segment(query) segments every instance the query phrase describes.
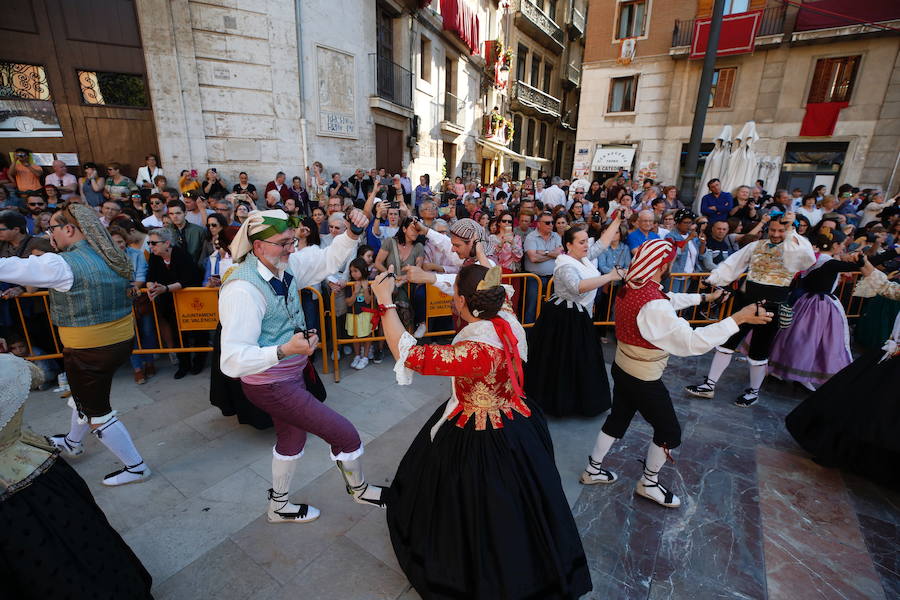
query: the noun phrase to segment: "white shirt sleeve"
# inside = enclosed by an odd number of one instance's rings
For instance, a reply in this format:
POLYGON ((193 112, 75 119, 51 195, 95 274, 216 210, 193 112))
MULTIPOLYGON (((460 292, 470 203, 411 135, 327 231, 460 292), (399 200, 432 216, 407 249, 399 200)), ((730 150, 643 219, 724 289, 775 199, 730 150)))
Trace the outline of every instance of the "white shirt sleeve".
POLYGON ((278 363, 277 354, 277 346, 260 347, 258 344, 262 321, 266 307, 266 301, 262 294, 248 282, 237 280, 222 287, 219 298, 219 316, 222 327, 220 368, 225 375, 236 378, 262 372, 278 363))
POLYGON ((677 316, 674 305, 666 300, 653 300, 644 305, 638 313, 637 322, 640 333, 648 341, 664 351, 677 356, 686 356, 701 355, 721 344, 738 331, 739 327, 731 317, 704 327, 692 328, 688 321, 677 316))
POLYGON ((340 272, 357 247, 358 241, 345 234, 337 235, 325 250, 317 246, 309 246, 291 254, 289 258, 289 264, 298 289, 320 283, 330 275, 340 272))
POLYGON ((433 230, 429 229, 426 234, 427 243, 432 244, 434 251, 433 255, 438 260, 438 264, 444 267, 456 267, 455 271, 458 271, 458 267, 462 265, 463 261, 457 254, 452 251, 452 245, 449 236, 444 235, 433 230))
POLYGON ((670 300, 670 301, 675 311, 685 308, 698 305, 702 302, 702 298, 701 294, 695 293, 681 293, 667 292, 667 296, 670 300))
POLYGON ((589 248, 587 256, 588 260, 592 262, 596 260, 609 246, 605 244, 598 238, 592 242, 589 248))
POLYGON ((753 250, 760 241, 754 241, 730 256, 716 267, 708 277, 709 282, 714 285, 721 286, 727 285, 735 280, 748 268, 753 250))
POLYGON ((49 288, 61 292, 69 291, 73 285, 74 277, 71 269, 59 254, 49 252, 39 256, 0 258, 0 281, 26 286, 49 288))
POLYGON ((440 273, 435 273, 436 279, 433 285, 446 295, 453 296, 456 274, 440 273))
POLYGON ((784 243, 783 257, 783 261, 785 268, 793 273, 805 270, 812 266, 816 262, 816 258, 814 250, 809 240, 802 236, 792 229, 786 236, 784 243))

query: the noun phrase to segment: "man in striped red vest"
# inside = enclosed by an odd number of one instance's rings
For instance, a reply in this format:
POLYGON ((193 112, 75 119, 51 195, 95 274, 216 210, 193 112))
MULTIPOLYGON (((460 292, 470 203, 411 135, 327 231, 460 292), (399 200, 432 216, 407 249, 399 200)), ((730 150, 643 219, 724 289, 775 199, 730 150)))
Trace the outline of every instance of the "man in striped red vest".
POLYGON ((585 484, 613 483, 618 475, 602 466, 603 460, 614 442, 624 436, 635 413, 639 412, 653 428, 653 439, 649 446, 642 477, 637 484, 635 493, 666 507, 680 507, 680 499, 658 481, 658 475, 670 451, 681 444, 681 429, 668 392, 661 378, 670 354, 688 356, 704 354, 734 334, 742 323, 765 323, 772 319, 772 315, 752 304, 721 321, 695 329, 676 314, 677 310, 719 298, 723 293, 721 289, 709 294, 664 293, 660 282, 666 277, 676 254, 676 244, 670 240, 650 240, 639 246, 625 278, 625 285, 615 306, 615 321, 617 349, 612 369, 613 387, 613 407, 598 436, 580 481, 585 484))

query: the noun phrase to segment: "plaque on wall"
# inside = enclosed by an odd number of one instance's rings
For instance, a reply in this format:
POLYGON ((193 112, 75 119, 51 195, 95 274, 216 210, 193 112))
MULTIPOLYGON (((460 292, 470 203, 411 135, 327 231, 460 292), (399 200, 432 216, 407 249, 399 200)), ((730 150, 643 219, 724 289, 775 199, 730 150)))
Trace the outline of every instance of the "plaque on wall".
POLYGON ((316 72, 318 107, 318 135, 350 138, 357 138, 355 55, 321 45, 316 45, 316 72))

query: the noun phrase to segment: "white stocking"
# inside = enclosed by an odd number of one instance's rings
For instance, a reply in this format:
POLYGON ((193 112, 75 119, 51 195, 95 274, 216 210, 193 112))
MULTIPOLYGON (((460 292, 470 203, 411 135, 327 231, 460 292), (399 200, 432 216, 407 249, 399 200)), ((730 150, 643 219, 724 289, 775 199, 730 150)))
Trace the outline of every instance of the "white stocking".
POLYGON ((750 388, 758 392, 766 376, 768 360, 759 364, 750 363, 749 368, 750 388))
POLYGON ((651 484, 657 482, 658 474, 661 469, 664 465, 666 460, 666 453, 665 449, 657 445, 651 441, 649 446, 642 480, 646 483, 651 484))
POLYGON ((733 352, 724 352, 717 348, 713 356, 713 358, 707 378, 711 384, 715 385, 723 373, 729 365, 732 359, 733 352))
POLYGON ((89 429, 89 425, 87 422, 81 423, 78 410, 73 407, 70 422, 70 428, 69 432, 66 436, 67 440, 72 444, 78 444, 82 442, 89 429))
POLYGON ((617 439, 607 434, 601 430, 598 434, 596 439, 595 444, 590 456, 596 463, 602 463, 603 460, 613 444, 617 439))

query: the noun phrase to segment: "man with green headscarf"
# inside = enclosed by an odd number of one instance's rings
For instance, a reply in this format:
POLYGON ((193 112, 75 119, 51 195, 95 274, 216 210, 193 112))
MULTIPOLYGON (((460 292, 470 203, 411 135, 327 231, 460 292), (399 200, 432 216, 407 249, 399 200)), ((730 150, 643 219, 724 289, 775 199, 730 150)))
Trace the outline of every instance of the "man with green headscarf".
POLYGON ((311 246, 295 252, 294 223, 282 210, 253 212, 242 225, 231 246, 232 257, 238 264, 225 273, 219 300, 219 313, 222 326, 221 345, 221 370, 226 375, 240 379, 247 398, 255 405, 271 415, 275 425, 277 442, 273 449, 272 486, 268 491, 268 521, 274 523, 304 523, 317 519, 320 510, 306 504, 289 503, 289 488, 298 459, 302 456, 308 432, 317 435, 331 446, 331 454, 344 478, 348 493, 359 503, 383 506, 380 487, 368 485, 361 469, 362 443, 357 431, 349 421, 319 401, 306 389, 303 372, 318 343, 317 333, 307 330, 298 290, 308 285, 318 283, 339 270, 356 251, 359 235, 369 223, 363 212, 355 209, 349 215, 350 229, 336 237, 327 249, 311 246))
POLYGON ((129 433, 110 405, 111 382, 115 371, 127 361, 131 353, 134 333, 131 298, 128 293, 133 273, 129 260, 113 241, 93 210, 81 204, 71 204, 53 215, 48 228, 52 244, 59 252, 24 258, 13 257, 0 259, 0 280, 49 289, 50 310, 63 346, 63 361, 72 393, 69 403, 72 409, 69 433, 52 436, 49 440, 66 456, 73 457, 83 454, 83 439, 89 430, 124 464, 124 468, 109 474, 102 481, 103 485, 114 486, 143 481, 150 476, 150 471, 134 444, 129 433))

